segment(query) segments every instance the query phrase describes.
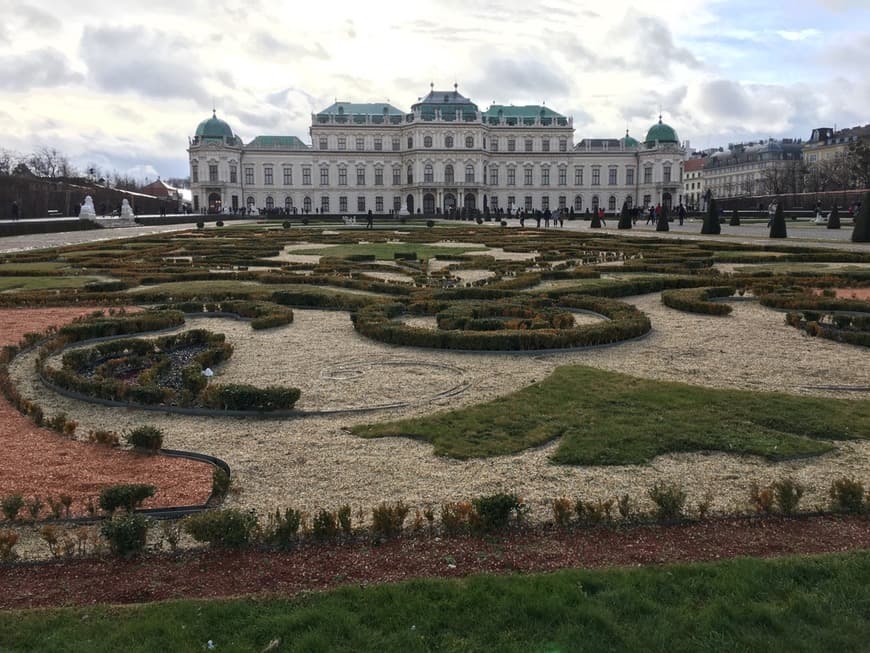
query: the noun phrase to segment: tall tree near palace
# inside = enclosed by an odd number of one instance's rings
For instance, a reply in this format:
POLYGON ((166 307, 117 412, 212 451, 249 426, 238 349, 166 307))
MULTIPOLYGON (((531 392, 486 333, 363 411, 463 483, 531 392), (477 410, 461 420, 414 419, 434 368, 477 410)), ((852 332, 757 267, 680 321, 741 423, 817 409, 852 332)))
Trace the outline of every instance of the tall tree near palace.
POLYGON ((853 232, 851 238, 852 242, 870 242, 870 192, 863 194, 861 210, 855 217, 853 232))
POLYGON ((621 210, 618 225, 618 229, 632 229, 632 222, 630 212, 628 208, 628 203, 624 202, 621 210))
POLYGON ((783 210, 783 205, 782 201, 778 199, 777 202, 777 207, 771 224, 769 238, 787 238, 787 230, 783 210))
POLYGON ((721 227, 719 221, 719 213, 717 204, 715 199, 710 195, 707 204, 707 211, 703 221, 701 233, 704 234, 721 234, 721 227))

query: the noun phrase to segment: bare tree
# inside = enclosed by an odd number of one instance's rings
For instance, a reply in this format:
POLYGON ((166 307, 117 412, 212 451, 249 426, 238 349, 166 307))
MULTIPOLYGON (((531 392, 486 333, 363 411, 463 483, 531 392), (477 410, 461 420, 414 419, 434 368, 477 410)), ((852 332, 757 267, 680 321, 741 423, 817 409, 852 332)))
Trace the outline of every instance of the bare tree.
POLYGON ((28 165, 34 173, 40 176, 52 178, 58 176, 63 155, 54 148, 42 147, 31 155, 28 160, 28 165))
POLYGON ((870 145, 863 140, 859 140, 850 144, 847 156, 849 169, 852 183, 857 188, 870 188, 870 145))

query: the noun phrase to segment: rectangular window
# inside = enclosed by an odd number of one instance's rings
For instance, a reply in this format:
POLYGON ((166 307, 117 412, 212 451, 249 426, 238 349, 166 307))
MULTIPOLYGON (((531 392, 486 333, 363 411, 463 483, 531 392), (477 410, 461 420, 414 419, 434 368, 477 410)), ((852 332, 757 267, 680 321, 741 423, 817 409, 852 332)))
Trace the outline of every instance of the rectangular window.
POLYGON ((531 211, 532 209, 532 197, 530 196, 525 196, 524 199, 524 207, 526 211, 531 211))
POLYGON ((558 201, 558 206, 560 210, 560 211, 566 208, 567 206, 567 197, 565 196, 559 196, 558 201))
POLYGON ((322 196, 321 199, 321 213, 328 213, 329 211, 329 197, 327 196, 322 196))
POLYGON ((562 152, 567 152, 567 139, 560 139, 559 144, 559 151, 562 152))
POLYGON ((347 171, 346 167, 340 167, 338 170, 338 185, 347 186, 347 171))
POLYGON ((508 196, 507 200, 508 204, 508 209, 510 210, 515 209, 516 201, 516 197, 511 195, 512 196, 508 196))
POLYGON ((608 185, 617 185, 617 168, 611 167, 608 172, 608 185))
POLYGON ((264 168, 264 185, 273 185, 273 168, 268 166, 264 168))
POLYGON ((493 186, 498 185, 498 167, 492 166, 489 170, 489 184, 493 186))
POLYGON ((245 167, 245 183, 248 185, 254 185, 254 167, 245 167))
POLYGON ((375 211, 378 213, 383 213, 384 209, 384 200, 383 196, 375 196, 375 211))
POLYGON ((357 199, 357 211, 362 212, 366 211, 366 202, 365 197, 361 196, 360 195, 357 199))
POLYGON ((237 183, 238 180, 237 169, 236 165, 230 165, 230 183, 237 183))
POLYGON ((583 179, 584 175, 583 173, 584 169, 581 167, 575 167, 575 177, 574 186, 583 186, 583 179))
POLYGON ((548 186, 550 183, 550 168, 542 168, 541 173, 541 185, 548 186))
POLYGON ((401 209, 401 197, 399 196, 394 196, 393 199, 393 211, 398 213, 401 209))
POLYGON ((329 172, 328 167, 320 167, 320 185, 325 186, 329 184, 329 172))
POLYGON ((327 137, 320 137, 319 140, 319 148, 320 150, 324 150, 328 149, 328 141, 327 137))
POLYGON ((499 139, 495 137, 494 136, 491 140, 491 151, 496 152, 500 151, 499 150, 499 139))
POLYGON ((365 179, 365 167, 358 167, 356 171, 356 185, 360 186, 364 186, 366 182, 365 179))
POLYGON ((375 168, 375 176, 374 181, 375 185, 381 186, 384 184, 383 177, 383 168, 375 168))
POLYGON ((533 181, 533 169, 530 167, 524 169, 524 185, 532 185, 533 181))
POLYGON ((392 173, 393 171, 392 178, 392 183, 395 187, 401 184, 401 171, 399 167, 394 167, 392 173))
POLYGON ((196 164, 192 164, 191 168, 191 172, 192 182, 197 183, 198 183, 198 165, 196 164))
POLYGON ((348 207, 347 196, 340 196, 339 199, 339 212, 343 213, 348 211, 348 207))
POLYGON ((302 184, 305 185, 311 185, 312 181, 311 180, 311 166, 303 166, 302 171, 302 177, 303 175, 302 184))
POLYGON ((499 206, 498 204, 498 200, 497 196, 490 196, 490 207, 495 211, 497 211, 499 206))
POLYGON ((515 139, 508 139, 508 152, 512 152, 516 151, 516 143, 515 139))
POLYGON ((383 147, 383 139, 379 137, 374 138, 374 147, 375 151, 382 151, 383 147))
POLYGON ((288 186, 292 184, 292 168, 286 167, 283 170, 283 184, 288 186))
POLYGON ((516 172, 515 168, 508 168, 507 173, 507 185, 512 186, 516 185, 516 172))
POLYGON ((410 137, 410 135, 407 139, 407 149, 413 149, 413 137, 410 137))
POLYGON ((550 150, 550 140, 546 138, 542 139, 542 151, 545 152, 549 152, 550 150))
POLYGON ((592 176, 591 185, 595 186, 600 185, 600 168, 596 167, 592 167, 592 176))
POLYGON ((360 151, 364 150, 364 138, 362 137, 357 137, 356 140, 356 151, 360 151))
POLYGON ((558 184, 561 186, 567 186, 567 168, 563 166, 559 168, 559 179, 558 184))
POLYGON ((626 169, 626 185, 630 186, 634 184, 634 176, 635 170, 632 166, 626 169))
POLYGON ((653 167, 649 166, 644 168, 644 182, 642 183, 648 184, 652 183, 652 168, 653 167))
POLYGON ((346 138, 346 137, 341 136, 339 137, 338 138, 338 150, 342 151, 347 149, 346 138))
POLYGON ((430 165, 424 166, 424 182, 429 183, 433 183, 434 179, 433 167, 430 165))
POLYGON ((400 139, 396 138, 392 138, 392 151, 399 151, 400 149, 400 139))
POLYGON ((663 169, 663 183, 667 183, 671 182, 671 167, 669 166, 664 166, 663 169))
POLYGON ((526 152, 532 152, 533 150, 533 140, 531 139, 525 139, 524 144, 525 153, 526 152))
POLYGON ((214 182, 218 181, 218 166, 214 164, 209 164, 209 181, 214 182))
POLYGON ((542 204, 541 206, 542 210, 548 210, 549 208, 549 197, 547 196, 543 196, 542 199, 542 204))

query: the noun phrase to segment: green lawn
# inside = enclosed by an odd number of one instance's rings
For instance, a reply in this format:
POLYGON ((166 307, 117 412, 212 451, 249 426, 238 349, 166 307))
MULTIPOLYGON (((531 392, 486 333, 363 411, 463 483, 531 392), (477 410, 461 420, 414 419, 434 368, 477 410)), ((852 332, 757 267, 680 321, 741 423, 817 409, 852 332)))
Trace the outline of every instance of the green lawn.
POLYGON ((0 277, 5 273, 14 273, 27 272, 36 275, 60 270, 68 267, 68 264, 61 262, 52 262, 47 261, 43 262, 30 262, 8 263, 0 263, 0 277))
POLYGON ((353 255, 374 255, 379 260, 394 260, 394 253, 417 252, 417 259, 427 259, 439 255, 457 255, 472 251, 480 251, 488 249, 483 245, 479 245, 463 247, 444 247, 418 243, 368 243, 364 244, 350 244, 319 248, 315 246, 304 249, 294 250, 293 254, 310 254, 341 258, 353 255))
POLYGON ((432 442, 437 454, 460 458, 483 457, 514 453, 561 438, 552 460, 557 463, 582 465, 639 464, 665 453, 710 450, 741 454, 756 454, 772 460, 820 454, 833 449, 829 441, 870 436, 870 402, 799 397, 774 393, 711 389, 671 382, 652 381, 587 367, 567 366, 556 369, 547 379, 512 394, 484 404, 415 419, 353 427, 353 433, 363 437, 400 436, 432 442))
POLYGON ((100 280, 96 277, 82 276, 71 277, 51 276, 44 277, 40 276, 16 276, 6 277, 0 276, 0 292, 13 291, 29 291, 63 289, 81 288, 88 283, 100 280))
POLYGON ((870 552, 768 560, 741 559, 718 563, 588 571, 573 570, 523 576, 477 576, 459 580, 421 580, 392 585, 344 588, 322 594, 313 593, 291 600, 182 601, 133 606, 0 612, 0 649, 10 652, 75 651, 101 652, 202 651, 210 639, 218 652, 262 651, 274 639, 280 639, 279 651, 375 651, 494 651, 505 652, 632 651, 677 653, 702 651, 837 652, 866 651, 870 634, 870 552))

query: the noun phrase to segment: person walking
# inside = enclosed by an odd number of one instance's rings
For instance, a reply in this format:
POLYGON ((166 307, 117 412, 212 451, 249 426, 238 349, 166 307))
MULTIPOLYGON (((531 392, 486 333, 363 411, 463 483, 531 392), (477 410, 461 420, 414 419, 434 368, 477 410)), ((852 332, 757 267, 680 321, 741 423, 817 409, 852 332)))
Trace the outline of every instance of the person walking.
POLYGON ((11 217, 12 221, 17 221, 20 216, 20 210, 18 205, 17 200, 13 200, 11 206, 11 217))
POLYGON ((686 211, 684 206, 680 202, 678 210, 678 214, 679 222, 680 226, 683 226, 686 215, 686 211))
POLYGON ((371 209, 369 209, 367 214, 367 218, 366 229, 373 229, 373 214, 371 209))
POLYGON ((606 214, 603 208, 599 208, 598 213, 599 218, 602 225, 602 226, 606 227, 605 214, 606 216, 606 214))

